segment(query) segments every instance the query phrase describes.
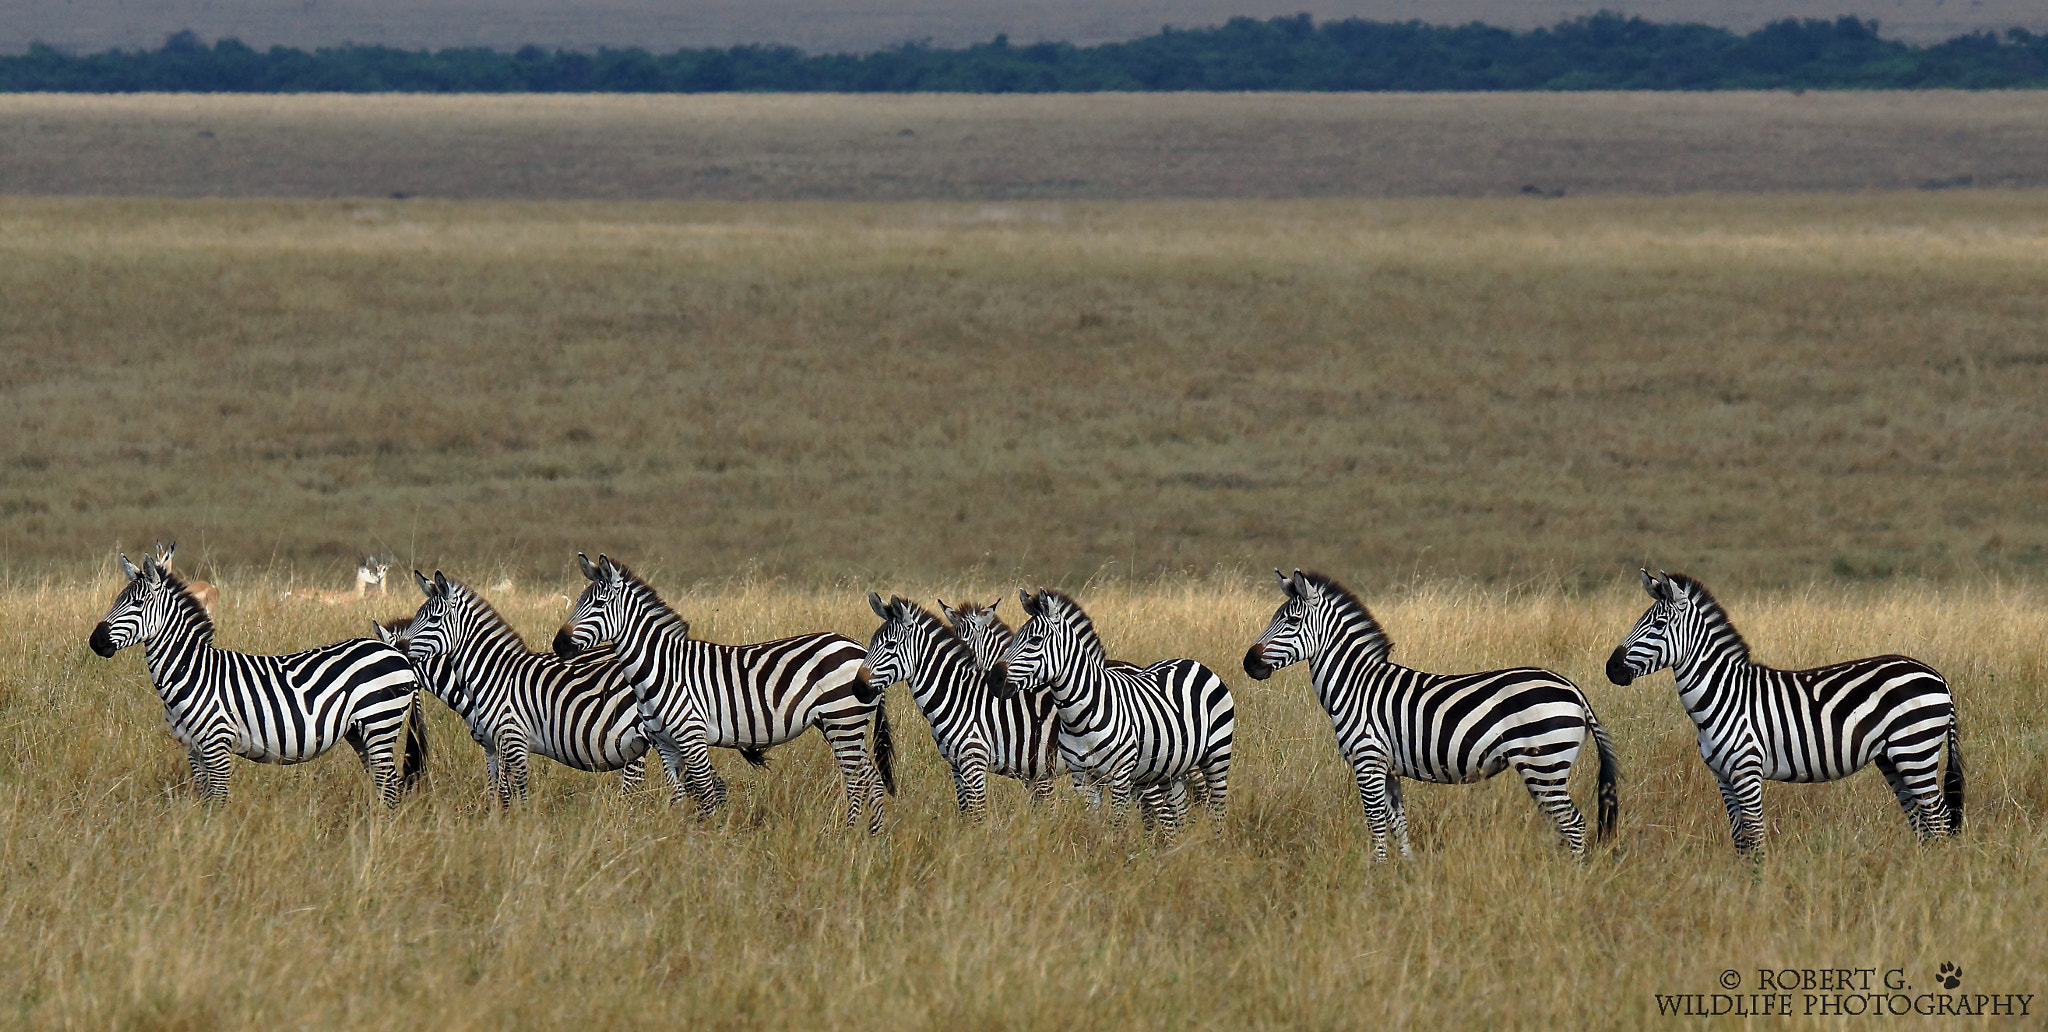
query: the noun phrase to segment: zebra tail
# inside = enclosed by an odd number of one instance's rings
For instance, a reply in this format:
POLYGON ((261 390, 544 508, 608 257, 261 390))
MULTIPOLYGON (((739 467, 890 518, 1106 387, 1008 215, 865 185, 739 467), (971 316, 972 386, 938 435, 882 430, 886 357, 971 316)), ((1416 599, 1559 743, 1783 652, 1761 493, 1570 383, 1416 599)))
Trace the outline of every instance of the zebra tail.
POLYGON ((738 751, 743 758, 751 765, 758 768, 766 768, 769 762, 766 754, 766 750, 758 747, 740 747, 738 751))
POLYGON ((406 719, 407 728, 404 755, 399 769, 401 790, 409 792, 417 788, 424 774, 427 760, 428 747, 424 729, 424 711, 420 701, 420 693, 416 690, 413 695, 406 719))
POLYGON ((1614 834, 1619 810, 1618 787, 1619 773, 1618 764, 1609 735, 1588 704, 1586 712, 1589 725, 1593 735, 1600 765, 1597 776, 1597 840, 1605 840, 1614 834))
POLYGON ((886 791, 891 795, 896 795, 897 789, 893 773, 893 739, 886 707, 886 691, 876 698, 873 746, 876 765, 886 791))
POLYGON ((1965 786, 1964 762, 1960 749, 1959 724, 1952 705, 1947 738, 1948 757, 1943 786, 1943 793, 1950 812, 1950 834, 1960 833, 1963 821, 1965 786))

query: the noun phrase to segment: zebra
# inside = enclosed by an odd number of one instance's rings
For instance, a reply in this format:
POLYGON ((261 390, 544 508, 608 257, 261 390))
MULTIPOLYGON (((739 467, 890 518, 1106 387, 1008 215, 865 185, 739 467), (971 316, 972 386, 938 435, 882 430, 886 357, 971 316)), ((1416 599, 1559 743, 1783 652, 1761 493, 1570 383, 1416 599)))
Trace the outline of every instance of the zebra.
POLYGON ((1654 601, 1606 663, 1607 678, 1622 687, 1656 670, 1672 668, 1683 707, 1697 727, 1699 752, 1718 783, 1737 852, 1759 859, 1763 856, 1762 781, 1819 782, 1845 778, 1871 762, 1882 772, 1915 832, 1924 839, 1961 832, 1965 782, 1957 719, 1949 686, 1936 670, 1907 656, 1884 655, 1791 672, 1753 663, 1747 645, 1717 601, 1699 582, 1683 575, 1642 572, 1642 584, 1654 601), (1943 737, 1948 747, 1948 769, 1936 785, 1943 737))
POLYGON ((1274 570, 1285 599, 1243 659, 1244 670, 1261 681, 1280 668, 1307 660, 1317 698, 1331 718, 1337 746, 1352 766, 1373 841, 1373 863, 1386 863, 1390 834, 1404 860, 1412 857, 1399 779, 1445 784, 1476 783, 1513 767, 1539 809, 1548 815, 1576 859, 1586 855, 1585 820, 1568 795, 1567 779, 1588 737, 1598 749, 1598 836, 1612 835, 1618 813, 1618 767, 1610 740, 1583 692, 1571 681, 1546 669, 1520 668, 1451 675, 1426 673, 1397 665, 1389 660, 1393 644, 1359 597, 1328 576, 1296 570, 1291 577, 1274 570))
MULTIPOLYGON (((633 691, 608 648, 591 650, 570 661, 529 650, 516 632, 489 603, 468 586, 437 571, 431 580, 414 570, 424 600, 411 620, 400 629, 372 622, 381 639, 398 638, 428 692, 444 701, 463 721, 485 753, 488 782, 499 805, 509 807, 514 796, 527 797, 529 754, 536 753, 580 771, 621 771, 621 791, 631 791, 642 782, 647 745, 633 691)), ((724 787, 705 757, 699 754, 688 783, 703 810, 710 811, 724 798, 724 787)))
POLYGON ((345 740, 359 755, 386 805, 396 806, 403 791, 413 788, 426 759, 426 744, 416 713, 418 678, 403 655, 376 640, 352 639, 285 656, 254 656, 215 648, 213 621, 178 579, 147 556, 139 569, 123 554, 118 561, 128 581, 89 637, 89 647, 101 657, 111 657, 121 649, 140 642, 174 738, 187 748, 196 788, 206 798, 224 800, 229 796, 230 756, 283 764, 306 762, 345 740), (403 758, 395 756, 401 732, 405 738, 403 758))
POLYGON ((1226 684, 1212 671, 1192 659, 1166 660, 1144 669, 1109 664, 1094 624, 1077 602, 1060 592, 1041 589, 1036 596, 1019 591, 1027 619, 985 679, 998 699, 1011 699, 1021 691, 1049 687, 1058 717, 1057 749, 1064 764, 1092 786, 1108 788, 1112 822, 1123 823, 1135 790, 1144 790, 1142 815, 1172 834, 1185 816, 1188 804, 1188 774, 1200 772, 1208 809, 1218 821, 1225 815, 1234 726, 1234 701, 1226 684))
POLYGON ((883 622, 871 638, 866 659, 872 685, 884 687, 899 680, 907 682, 916 705, 930 723, 936 747, 952 768, 960 812, 979 822, 986 816, 987 774, 994 773, 1025 780, 1035 803, 1050 800, 1054 776, 1064 770, 1054 746, 1057 717, 1049 695, 1038 692, 1002 701, 991 696, 969 646, 953 630, 917 604, 897 596, 885 604, 877 593, 869 592, 870 605, 883 622))
POLYGON ((569 620, 554 637, 554 652, 566 659, 602 641, 611 641, 633 686, 644 724, 674 778, 677 749, 695 737, 710 745, 760 750, 795 739, 808 727, 817 726, 833 752, 846 788, 849 827, 868 809, 870 834, 883 830, 883 794, 896 792, 892 769, 893 747, 883 690, 868 682, 865 647, 841 634, 820 633, 740 646, 721 645, 688 638, 688 626, 644 580, 603 554, 595 564, 579 552, 579 567, 590 582, 578 598, 569 620), (875 728, 872 751, 862 739, 871 717, 875 728))
MULTIPOLYGON (((996 612, 1002 600, 998 598, 986 606, 967 603, 956 609, 939 600, 939 604, 953 630, 966 644, 972 655, 975 668, 986 677, 1014 636, 1012 630, 996 612)), ((1165 660, 1156 669, 1139 667, 1123 660, 1105 659, 1105 667, 1134 671, 1153 669, 1154 676, 1170 678, 1177 660, 1165 660)), ((1100 789, 1088 778, 1076 772, 1073 776, 1074 787, 1095 807, 1101 806, 1100 789)), ((1155 812, 1166 790, 1163 785, 1153 784, 1141 792, 1141 810, 1146 813, 1155 812)), ((1187 790, 1196 801, 1206 799, 1206 784, 1199 769, 1185 775, 1187 790)), ((1049 693, 1042 690, 1033 694, 1049 697, 1049 693)))

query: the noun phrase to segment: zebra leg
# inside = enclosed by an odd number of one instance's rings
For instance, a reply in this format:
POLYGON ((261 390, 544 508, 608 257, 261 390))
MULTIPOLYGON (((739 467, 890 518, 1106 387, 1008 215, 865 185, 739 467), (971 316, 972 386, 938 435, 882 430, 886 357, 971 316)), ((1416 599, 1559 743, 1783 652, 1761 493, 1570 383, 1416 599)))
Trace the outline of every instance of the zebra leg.
POLYGON ((709 746, 700 726, 692 731, 671 740, 678 768, 681 772, 681 788, 696 801, 699 817, 708 817, 724 805, 728 794, 727 785, 711 763, 709 757, 709 746))
POLYGON ((232 751, 230 738, 220 737, 207 742, 201 751, 199 762, 204 768, 203 780, 204 784, 203 790, 204 797, 225 802, 229 797, 232 751))
POLYGON ((986 819, 988 770, 985 758, 971 755, 962 759, 954 768, 957 800, 961 814, 978 824, 986 819))
POLYGON ((211 792, 206 762, 202 751, 196 748, 188 751, 188 759, 192 771, 194 790, 200 797, 208 797, 211 792))
POLYGON ((1388 807, 1388 819, 1391 835, 1397 844, 1402 860, 1412 859, 1400 775, 1389 765, 1385 772, 1388 807))
POLYGON ((1189 795, 1186 778, 1175 778, 1154 787, 1158 790, 1154 798, 1158 820, 1166 837, 1173 838, 1186 817, 1189 807, 1189 795))
POLYGON ((643 785, 645 778, 645 754, 628 762, 620 771, 620 789, 622 794, 629 794, 637 790, 643 785))
MULTIPOLYGON (((1388 860, 1387 838, 1392 822, 1392 815, 1388 803, 1390 781, 1387 766, 1382 762, 1368 761, 1360 762, 1355 768, 1355 782, 1359 791, 1372 839, 1373 863, 1382 864, 1388 860)), ((1405 837, 1402 841, 1405 855, 1405 837)))
POLYGON ((872 709, 855 714, 855 719, 819 721, 817 725, 829 744, 841 773, 847 800, 846 826, 855 826, 864 808, 869 811, 869 832, 877 835, 882 831, 883 811, 883 787, 867 746, 865 734, 872 709))
POLYGON ((1202 801, 1213 820, 1221 822, 1227 814, 1229 755, 1212 757, 1197 773, 1202 783, 1202 801))
POLYGON ((687 786, 682 753, 674 739, 669 736, 665 730, 649 736, 657 753, 661 758, 669 789, 669 801, 671 805, 678 805, 684 800, 687 786))
POLYGON ((1753 860, 1762 860, 1764 856, 1763 825, 1761 805, 1761 771, 1749 766, 1720 781, 1720 788, 1729 816, 1732 841, 1738 853, 1753 860))
POLYGON ((502 730, 499 748, 501 773, 500 803, 509 810, 514 798, 523 801, 529 797, 529 755, 528 743, 523 733, 515 729, 502 730))
POLYGON ((1165 807, 1163 784, 1156 783, 1136 790, 1137 803, 1142 827, 1149 832, 1162 820, 1165 807))
POLYGON ((1110 820, 1113 827, 1121 827, 1127 822, 1133 799, 1133 769, 1126 765, 1117 768, 1110 773, 1108 790, 1110 811, 1110 820))
POLYGON ((1950 833, 1952 826, 1951 812, 1941 792, 1938 778, 1940 754, 1937 740, 1936 748, 1923 752, 1891 748, 1887 742, 1872 759, 1885 776, 1906 814, 1910 826, 1923 840, 1950 833))
POLYGON ((1099 780, 1076 771, 1071 776, 1073 787, 1087 802, 1091 809, 1100 811, 1104 803, 1099 780))
POLYGON ((1509 763, 1516 771, 1539 809, 1553 820, 1559 834, 1576 859, 1584 859, 1586 838, 1584 817, 1571 801, 1567 786, 1569 773, 1572 765, 1570 758, 1534 756, 1524 754, 1510 757, 1509 763))
POLYGON ((1029 781, 1029 801, 1035 806, 1043 806, 1049 808, 1054 808, 1054 781, 1050 776, 1029 781))
POLYGON ((1888 756, 1881 752, 1872 758, 1873 763, 1884 777, 1902 808, 1912 830, 1924 840, 1930 836, 1930 831, 1922 812, 1921 800, 1917 799, 1896 766, 1888 756))

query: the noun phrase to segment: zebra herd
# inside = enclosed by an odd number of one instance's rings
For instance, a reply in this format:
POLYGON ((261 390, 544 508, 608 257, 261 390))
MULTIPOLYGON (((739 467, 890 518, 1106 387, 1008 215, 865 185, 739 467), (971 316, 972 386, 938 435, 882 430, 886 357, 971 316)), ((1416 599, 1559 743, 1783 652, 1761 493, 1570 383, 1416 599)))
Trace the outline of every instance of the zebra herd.
MULTIPOLYGON (((991 606, 940 607, 945 619, 902 597, 868 596, 880 624, 866 644, 827 632, 734 647, 702 641, 648 583, 615 559, 577 557, 587 583, 548 652, 534 652, 483 597, 455 578, 414 574, 424 599, 411 617, 373 624, 374 635, 284 656, 252 656, 215 648, 209 610, 157 556, 137 566, 122 556, 127 581, 88 642, 102 658, 140 642, 174 738, 186 747, 201 795, 226 798, 232 755, 262 762, 300 763, 348 741, 391 806, 418 781, 427 755, 418 698, 422 689, 457 713, 484 752, 491 795, 503 806, 526 794, 532 754, 584 771, 619 771, 626 790, 641 784, 648 750, 659 756, 674 800, 715 812, 728 796, 708 750, 732 748, 753 764, 815 726, 833 752, 846 792, 846 823, 884 831, 884 797, 896 791, 886 687, 904 681, 952 772, 960 813, 982 819, 990 774, 1023 780, 1033 801, 1049 800, 1060 775, 1119 824, 1136 802, 1143 822, 1170 835, 1198 804, 1219 822, 1226 814, 1235 725, 1235 701, 1220 675, 1190 658, 1139 666, 1109 659, 1092 620, 1075 599, 1057 591, 1020 592, 1026 620, 1013 634, 991 606)), ((1276 572, 1283 601, 1244 655, 1243 670, 1256 680, 1303 661, 1354 777, 1373 840, 1373 861, 1411 854, 1400 780, 1470 784, 1512 769, 1575 857, 1586 855, 1586 822, 1567 794, 1567 779, 1589 742, 1597 755, 1597 838, 1613 834, 1619 812, 1618 773, 1611 739, 1578 686, 1552 671, 1527 667, 1447 676, 1394 664, 1391 640, 1359 597, 1326 575, 1276 572)), ((1756 665, 1725 611, 1695 579, 1642 572, 1651 605, 1606 663, 1616 685, 1669 667, 1723 797, 1736 850, 1762 857, 1761 781, 1833 781, 1875 764, 1923 839, 1959 833, 1965 772, 1951 692, 1937 671, 1904 656, 1881 656, 1794 672, 1756 665)))

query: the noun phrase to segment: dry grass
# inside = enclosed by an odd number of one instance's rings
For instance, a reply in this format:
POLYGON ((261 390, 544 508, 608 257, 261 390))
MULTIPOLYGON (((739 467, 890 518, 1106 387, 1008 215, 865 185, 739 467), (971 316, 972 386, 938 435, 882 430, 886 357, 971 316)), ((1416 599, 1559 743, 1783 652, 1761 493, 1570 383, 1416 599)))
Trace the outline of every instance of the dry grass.
POLYGON ((355 42, 407 47, 488 46, 509 50, 530 43, 553 47, 639 46, 665 52, 679 48, 773 42, 822 52, 867 51, 918 39, 956 46, 1007 33, 1018 42, 1052 39, 1089 43, 1153 34, 1164 24, 1186 28, 1218 24, 1237 14, 1265 17, 1308 11, 1321 20, 1344 18, 1460 24, 1473 20, 1519 28, 1546 27, 1567 18, 1612 9, 1664 22, 1698 21, 1747 31, 1781 17, 1835 18, 1847 12, 1881 19, 1885 36, 1919 42, 1944 40, 1971 30, 2043 26, 2040 8, 2027 0, 1977 0, 1949 5, 1901 0, 1777 0, 1767 7, 1740 0, 1559 0, 1541 5, 1491 0, 1305 0, 1262 7, 1233 0, 1039 0, 1027 5, 951 0, 871 0, 858 4, 816 0, 695 0, 684 15, 656 0, 583 0, 571 7, 542 0, 499 0, 483 6, 472 0, 334 0, 288 5, 269 0, 156 0, 141 11, 118 0, 71 0, 62 4, 12 4, 0 26, 0 52, 19 52, 35 41, 95 51, 111 47, 155 49, 171 33, 191 28, 207 39, 234 36, 259 47, 281 44, 308 48, 355 42))
POLYGON ((813 584, 844 577, 950 578, 971 569, 1067 584, 1106 568, 1132 577, 1225 564, 1321 566, 1373 585, 1420 575, 1593 587, 1626 578, 1637 563, 1687 569, 1725 586, 1891 577, 2034 580, 2048 552, 2048 358, 2040 334, 2048 256, 2048 193, 1984 192, 1829 197, 1058 205, 597 205, 6 200, 0 210, 0 564, 13 580, 75 575, 161 536, 181 538, 184 568, 234 596, 259 570, 339 589, 366 550, 465 571, 478 582, 561 578, 576 549, 606 550, 679 583, 723 580, 744 568, 813 584))
POLYGON ((195 197, 383 197, 692 200, 947 200, 1503 196, 1530 187, 1569 194, 1871 190, 1965 181, 1980 187, 2048 187, 2048 93, 1830 93, 1366 95, 1184 94, 1045 96, 0 96, 0 181, 10 193, 195 197))
MULTIPOLYGON (((1390 595, 1369 590, 1405 661, 1439 670, 1542 662, 1584 684, 1618 744, 1624 773, 1622 835, 1584 866, 1569 863, 1519 788, 1503 778, 1474 787, 1410 786, 1416 862, 1371 870, 1359 808, 1301 670, 1250 683, 1235 664, 1278 600, 1262 578, 1238 573, 1083 591, 1118 656, 1194 655, 1226 674, 1238 691, 1240 739, 1230 816, 1168 847, 1099 826, 1063 788, 1056 813, 1029 813, 1016 785, 1000 785, 986 829, 960 824, 942 768, 906 694, 894 693, 903 782, 884 843, 833 828, 836 781, 815 738, 780 750, 765 774, 721 756, 735 799, 725 817, 697 824, 650 795, 618 799, 614 779, 541 766, 532 803, 508 816, 483 811, 480 754, 435 704, 431 785, 391 817, 376 811, 365 775, 342 756, 289 770, 237 763, 234 800, 211 808, 194 800, 136 654, 100 661, 82 643, 115 587, 105 573, 1 593, 0 756, 0 1002, 22 1027, 586 1027, 859 1028, 1634 1027, 1655 1013, 1654 993, 1713 992, 1721 970, 1796 967, 1899 968, 1924 993, 1942 961, 1965 968, 1964 991, 2033 993, 2039 1014, 2048 755, 2042 724, 2044 601, 2031 589, 1889 587, 1723 594, 1764 660, 1790 664, 1901 649, 1931 660, 1956 686, 1971 777, 1968 832, 1958 841, 1918 846, 1875 773, 1832 786, 1769 786, 1772 858, 1758 869, 1738 861, 1666 674, 1617 690, 1600 679, 1599 663, 1639 611, 1640 594, 1609 590, 1582 597, 1425 584, 1390 595)), ((807 590, 733 581, 671 596, 707 635, 737 641, 800 629, 871 630, 858 584, 807 590)), ((288 608, 270 601, 276 580, 224 601, 222 644, 276 650, 348 634, 396 600, 355 609, 288 608)), ((561 617, 551 584, 498 600, 532 641, 561 617)), ((989 594, 993 582, 876 582, 885 592, 989 594)))

